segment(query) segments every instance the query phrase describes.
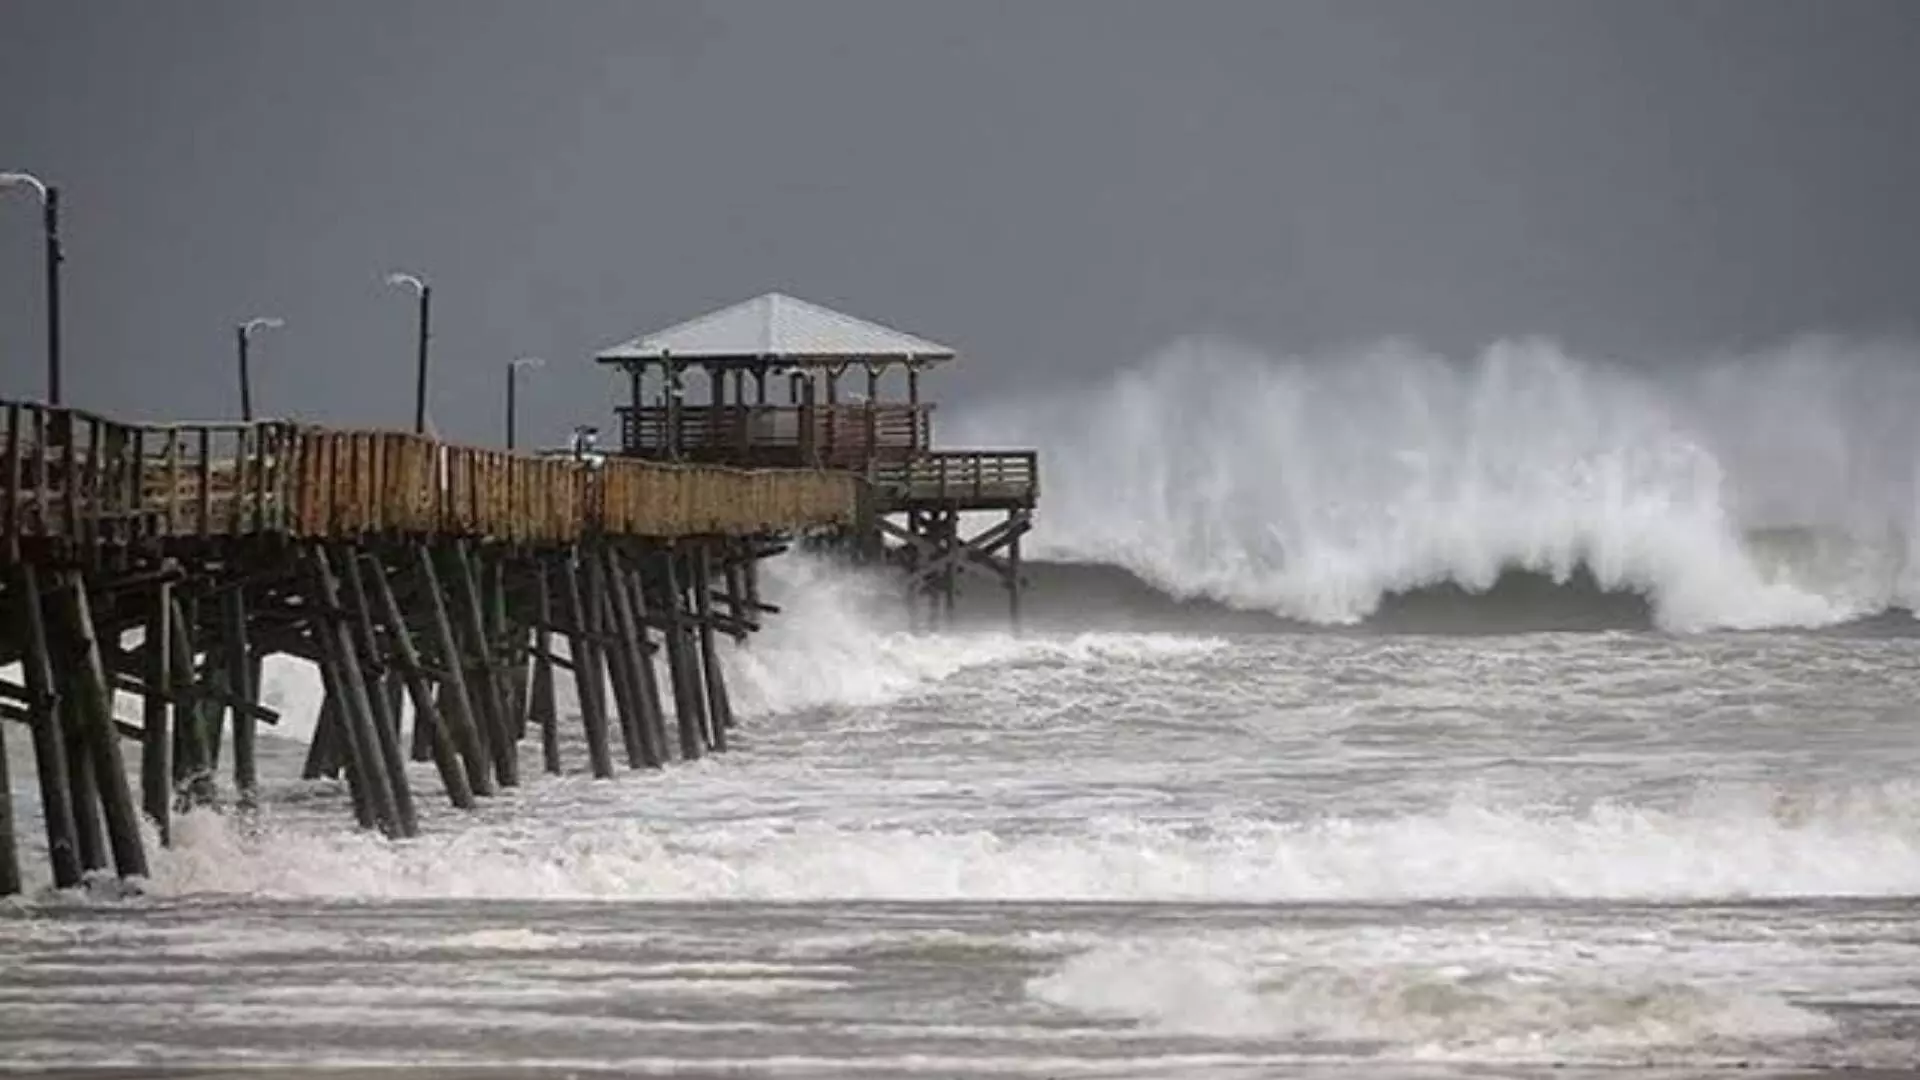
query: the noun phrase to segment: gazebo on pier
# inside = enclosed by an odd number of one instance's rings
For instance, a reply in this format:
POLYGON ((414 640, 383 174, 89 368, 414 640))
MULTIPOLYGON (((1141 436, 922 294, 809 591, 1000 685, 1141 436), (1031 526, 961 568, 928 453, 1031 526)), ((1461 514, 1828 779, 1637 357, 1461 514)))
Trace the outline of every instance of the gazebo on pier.
POLYGON ((863 468, 870 461, 901 461, 929 447, 931 407, 919 401, 919 373, 956 356, 950 348, 776 292, 768 293, 605 349, 596 359, 625 369, 632 386, 632 403, 620 411, 623 452, 633 456, 735 464, 863 468), (906 372, 906 401, 882 406, 878 399, 881 380, 892 368, 906 372), (841 381, 856 364, 866 375, 866 392, 860 400, 842 400, 841 381), (703 375, 706 402, 696 405, 685 401, 690 368, 703 375))
POLYGON ((1018 616, 1019 540, 1029 530, 1037 495, 1037 461, 1034 451, 933 450, 932 405, 921 399, 921 374, 957 358, 948 346, 773 291, 602 349, 595 360, 623 369, 630 383, 630 403, 618 409, 621 454, 641 458, 750 467, 811 467, 860 472, 871 486, 870 522, 856 542, 868 554, 887 554, 907 568, 917 590, 942 598, 951 613, 957 572, 968 568, 987 573, 1008 589, 1011 610, 1018 616), (1000 511, 1005 519, 969 539, 960 535, 961 512, 1000 511), (865 385, 842 386, 856 368, 865 385), (695 390, 704 390, 704 401, 688 400, 695 390))

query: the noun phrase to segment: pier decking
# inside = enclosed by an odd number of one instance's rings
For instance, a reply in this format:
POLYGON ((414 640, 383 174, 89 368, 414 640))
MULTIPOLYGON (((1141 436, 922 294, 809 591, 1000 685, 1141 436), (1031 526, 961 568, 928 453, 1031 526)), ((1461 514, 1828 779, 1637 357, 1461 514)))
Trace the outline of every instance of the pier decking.
MULTIPOLYGON (((174 811, 220 799, 216 774, 224 751, 231 757, 233 800, 245 807, 256 797, 255 731, 278 716, 258 703, 261 663, 269 653, 295 654, 319 665, 327 692, 305 773, 346 777, 358 823, 400 838, 417 833, 419 815, 405 760, 435 762, 446 800, 459 809, 520 782, 517 745, 537 732, 546 772, 562 770, 554 685, 563 670, 575 678, 592 775, 613 776, 617 746, 628 768, 651 768, 725 749, 732 716, 715 647, 717 634, 745 637, 772 608, 758 599, 755 565, 798 533, 853 525, 862 513, 864 480, 855 473, 814 468, 762 470, 632 459, 572 460, 453 445, 416 435, 284 423, 130 424, 72 409, 9 401, 0 406, 0 663, 20 665, 20 681, 0 680, 0 719, 22 720, 32 736, 53 880, 64 888, 110 865, 124 877, 146 873, 140 815, 166 835, 174 811), (137 803, 123 772, 122 737, 137 739, 141 777, 137 803), (116 691, 140 696, 142 723, 123 723, 112 708, 116 691), (413 705, 411 739, 403 738, 401 700, 413 705), (659 686, 653 656, 664 651, 668 687, 659 686), (674 701, 670 731, 662 693, 674 701)), ((22 887, 12 820, 0 817, 0 895, 22 887)), ((12 807, 0 724, 0 814, 12 807)))

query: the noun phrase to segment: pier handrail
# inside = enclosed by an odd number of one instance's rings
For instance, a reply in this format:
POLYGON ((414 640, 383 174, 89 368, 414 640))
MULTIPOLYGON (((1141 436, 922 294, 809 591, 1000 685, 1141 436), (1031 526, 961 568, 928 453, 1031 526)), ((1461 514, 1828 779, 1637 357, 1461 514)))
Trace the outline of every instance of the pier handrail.
POLYGON ((1031 506, 1037 500, 1039 483, 1037 450, 943 450, 926 453, 902 462, 877 462, 868 468, 867 480, 881 496, 900 501, 938 503, 961 501, 977 503, 997 500, 1031 506))
POLYGON ((178 539, 278 535, 301 539, 348 539, 377 534, 445 534, 527 544, 563 544, 597 532, 649 537, 757 533, 850 521, 856 515, 858 476, 819 469, 756 470, 623 459, 595 462, 459 445, 405 432, 338 429, 285 421, 129 424, 82 410, 0 400, 0 533, 8 562, 18 560, 22 544, 51 542, 72 549, 124 548, 178 539))
POLYGON ((642 456, 681 454, 689 457, 722 456, 735 460, 777 460, 787 463, 861 468, 869 458, 904 458, 928 448, 934 404, 855 402, 805 405, 748 404, 617 407, 623 453, 642 456))

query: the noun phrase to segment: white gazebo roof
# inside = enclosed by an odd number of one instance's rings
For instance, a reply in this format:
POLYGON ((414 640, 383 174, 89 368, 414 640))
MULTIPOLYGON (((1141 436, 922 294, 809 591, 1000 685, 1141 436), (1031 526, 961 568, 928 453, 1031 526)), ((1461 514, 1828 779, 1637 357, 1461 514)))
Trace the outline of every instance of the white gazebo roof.
POLYGON ((880 360, 933 361, 952 359, 955 354, 949 347, 778 292, 770 292, 602 350, 596 358, 603 363, 621 363, 673 359, 692 362, 783 360, 790 363, 880 360))

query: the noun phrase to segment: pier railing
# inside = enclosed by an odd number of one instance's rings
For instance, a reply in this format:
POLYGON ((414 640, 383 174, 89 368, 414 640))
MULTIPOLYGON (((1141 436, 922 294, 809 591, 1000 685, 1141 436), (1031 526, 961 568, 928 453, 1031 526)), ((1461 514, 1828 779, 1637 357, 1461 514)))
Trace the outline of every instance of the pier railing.
POLYGON ((679 456, 692 460, 723 460, 794 466, 861 468, 870 460, 904 460, 929 446, 932 404, 853 403, 793 406, 743 405, 619 408, 622 452, 643 457, 679 456))
POLYGON ((811 469, 749 470, 634 460, 582 461, 455 445, 407 433, 332 429, 279 421, 248 423, 127 424, 83 411, 0 401, 0 534, 8 561, 18 560, 22 545, 51 543, 70 548, 127 547, 185 540, 277 535, 300 539, 350 539, 376 534, 441 534, 520 543, 564 543, 600 531, 640 537, 749 534, 852 521, 859 477, 811 469))
POLYGON ((964 504, 970 507, 1033 506, 1038 496, 1037 452, 1030 450, 1002 451, 953 450, 928 453, 903 462, 875 463, 866 475, 876 497, 884 503, 903 506, 919 504, 964 504))

